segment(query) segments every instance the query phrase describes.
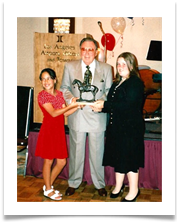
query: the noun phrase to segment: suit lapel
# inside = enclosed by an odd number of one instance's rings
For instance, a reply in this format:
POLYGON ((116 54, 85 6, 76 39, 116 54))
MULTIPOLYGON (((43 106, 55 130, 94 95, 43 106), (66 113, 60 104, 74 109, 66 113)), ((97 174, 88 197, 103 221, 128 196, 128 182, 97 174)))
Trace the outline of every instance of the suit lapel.
POLYGON ((79 61, 75 61, 77 62, 75 70, 73 70, 75 78, 81 81, 82 83, 83 81, 82 69, 81 64, 81 60, 77 60, 79 61))
POLYGON ((103 75, 104 75, 100 66, 100 63, 96 60, 95 59, 96 65, 95 72, 94 76, 93 85, 97 85, 95 86, 99 85, 100 82, 104 79, 103 75))

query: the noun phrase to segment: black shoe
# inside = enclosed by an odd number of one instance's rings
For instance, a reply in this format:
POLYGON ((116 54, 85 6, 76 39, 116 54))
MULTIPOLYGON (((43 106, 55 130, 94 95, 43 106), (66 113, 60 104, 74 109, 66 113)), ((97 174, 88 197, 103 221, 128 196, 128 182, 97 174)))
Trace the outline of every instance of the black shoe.
POLYGON ((137 198, 140 194, 140 190, 138 188, 138 192, 136 196, 131 200, 126 200, 125 198, 120 202, 135 202, 137 198))
POLYGON ((112 193, 110 194, 110 198, 116 198, 120 195, 121 191, 122 193, 125 186, 124 184, 123 184, 119 192, 115 194, 112 193))
POLYGON ((75 188, 69 187, 68 188, 65 193, 66 196, 70 196, 74 194, 75 192, 75 188))

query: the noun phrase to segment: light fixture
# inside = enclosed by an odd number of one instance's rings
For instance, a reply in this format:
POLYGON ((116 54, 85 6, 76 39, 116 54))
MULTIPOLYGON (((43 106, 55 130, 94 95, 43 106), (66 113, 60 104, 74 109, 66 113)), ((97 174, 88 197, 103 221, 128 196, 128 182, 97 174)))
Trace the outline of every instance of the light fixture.
POLYGON ((70 31, 70 19, 54 19, 53 27, 54 33, 69 33, 70 31))

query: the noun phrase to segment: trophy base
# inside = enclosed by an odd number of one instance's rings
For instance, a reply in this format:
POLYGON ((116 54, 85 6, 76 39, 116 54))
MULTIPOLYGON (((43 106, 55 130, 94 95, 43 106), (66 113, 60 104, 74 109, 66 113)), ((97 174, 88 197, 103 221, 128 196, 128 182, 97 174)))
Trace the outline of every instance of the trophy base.
POLYGON ((83 101, 85 102, 76 102, 80 105, 93 105, 95 103, 93 102, 87 102, 83 101))
POLYGON ((89 100, 78 100, 80 99, 76 100, 76 102, 80 105, 93 105, 95 101, 93 100, 89 101, 91 100, 87 101, 89 100))

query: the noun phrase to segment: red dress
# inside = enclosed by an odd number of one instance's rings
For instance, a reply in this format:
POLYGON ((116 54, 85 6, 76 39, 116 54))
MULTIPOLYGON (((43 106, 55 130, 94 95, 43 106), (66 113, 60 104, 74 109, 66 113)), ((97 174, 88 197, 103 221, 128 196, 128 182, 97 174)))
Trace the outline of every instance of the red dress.
POLYGON ((55 159, 53 158, 63 159, 68 157, 67 149, 65 132, 64 123, 64 115, 62 114, 56 117, 53 117, 41 106, 46 103, 51 103, 54 108, 57 109, 62 108, 62 104, 65 104, 65 100, 64 100, 62 92, 56 90, 56 96, 54 96, 43 90, 38 95, 38 103, 43 113, 43 121, 40 130, 37 143, 35 155, 45 159, 55 159))

